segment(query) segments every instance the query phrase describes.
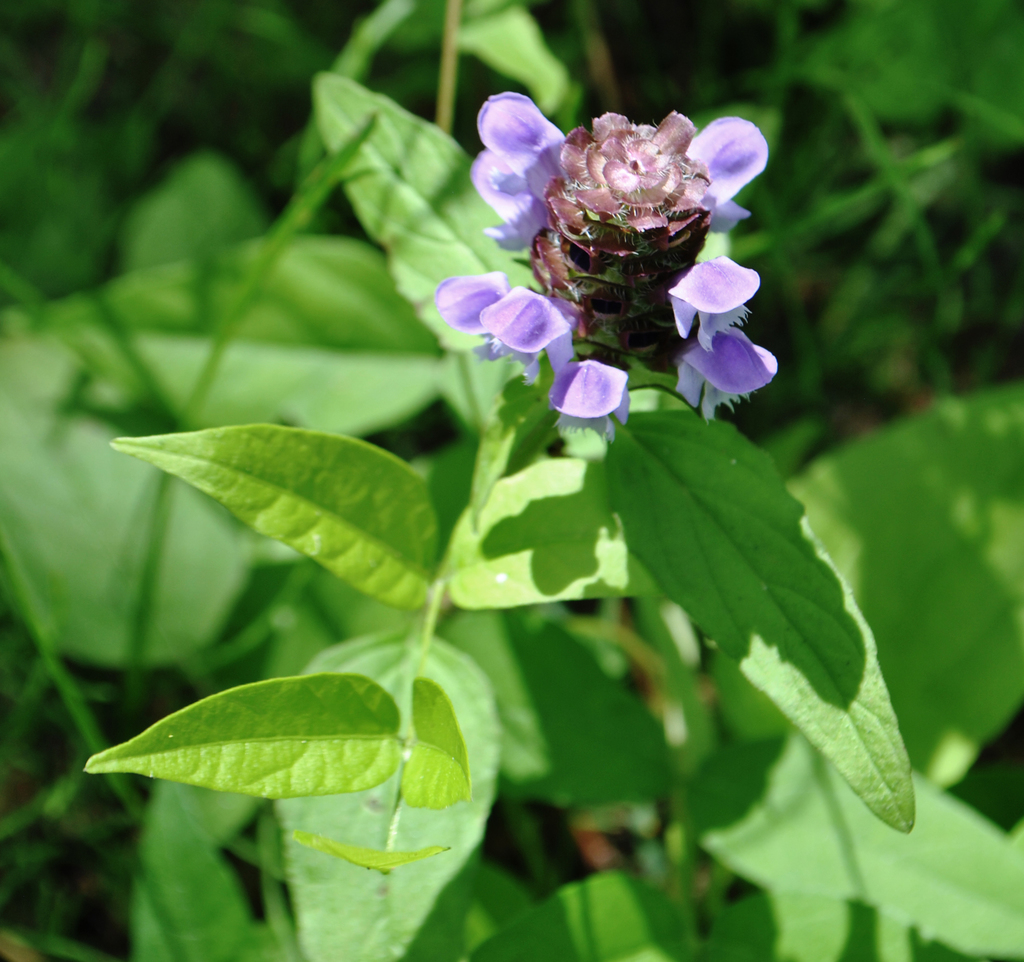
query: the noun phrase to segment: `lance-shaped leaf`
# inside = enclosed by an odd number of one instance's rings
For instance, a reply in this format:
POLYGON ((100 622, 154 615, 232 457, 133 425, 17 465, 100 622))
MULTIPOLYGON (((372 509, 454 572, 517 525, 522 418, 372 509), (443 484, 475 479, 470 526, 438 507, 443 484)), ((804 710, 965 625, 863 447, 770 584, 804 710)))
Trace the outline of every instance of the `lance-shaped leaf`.
POLYGON ((629 545, 665 590, 780 708, 832 762, 871 809, 893 827, 909 832, 914 820, 914 796, 909 763, 878 663, 874 639, 850 592, 802 517, 803 507, 789 495, 768 458, 727 423, 707 423, 689 411, 638 414, 610 447, 607 463, 612 504, 622 519, 629 545))
POLYGON ((213 695, 165 718, 131 740, 92 756, 85 767, 89 773, 131 772, 219 790, 274 798, 288 798, 360 791, 383 783, 396 769, 402 753, 398 736, 400 716, 396 703, 386 691, 369 678, 355 674, 323 673, 306 676, 275 679, 242 686, 213 695))
POLYGON ((422 605, 436 549, 436 519, 424 481, 406 463, 368 442, 323 433, 271 425, 251 425, 141 438, 123 438, 113 442, 116 449, 152 463, 214 497, 252 528, 305 554, 368 595, 399 608, 414 609, 422 605))
POLYGON ((410 806, 443 809, 458 802, 472 800, 472 786, 466 745, 453 707, 447 695, 437 683, 427 678, 415 678, 413 690, 413 724, 416 741, 402 776, 402 796, 410 806))
POLYGON ((449 850, 443 846, 430 846, 414 851, 381 851, 374 849, 349 845, 332 840, 321 835, 295 830, 292 835, 296 841, 305 846, 334 857, 339 858, 365 868, 375 870, 387 875, 395 868, 436 855, 449 850))

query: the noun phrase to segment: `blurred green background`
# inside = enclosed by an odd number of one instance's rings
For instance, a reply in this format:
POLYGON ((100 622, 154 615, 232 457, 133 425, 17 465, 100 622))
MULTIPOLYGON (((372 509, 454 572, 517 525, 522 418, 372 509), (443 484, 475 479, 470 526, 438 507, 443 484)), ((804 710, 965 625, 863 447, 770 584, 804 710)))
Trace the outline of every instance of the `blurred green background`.
MULTIPOLYGON (((74 661, 74 686, 111 741, 223 685, 296 671, 325 644, 401 620, 243 534, 215 506, 176 486, 161 517, 151 474, 106 452, 105 437, 170 431, 250 240, 263 234, 322 152, 309 121, 311 76, 334 66, 424 117, 433 117, 444 3, 439 0, 364 2, 201 0, 6 0, 0 7, 0 390, 0 470, 30 550, 4 543, 8 567, 0 602, 0 919, 58 958, 96 959, 85 946, 125 957, 137 826, 104 783, 77 775, 90 749, 29 637, 46 636, 74 661), (70 557, 78 573, 56 586, 11 571, 57 570, 70 557), (19 446, 29 436, 58 444, 45 450, 19 446)), ((565 131, 606 109, 654 122, 675 108, 701 123, 728 113, 756 120, 771 145, 769 169, 738 199, 755 214, 734 231, 732 256, 763 276, 749 328, 781 361, 776 381, 729 415, 790 474, 832 447, 936 400, 1024 377, 1024 6, 1013 0, 721 0, 548 0, 528 7, 544 35, 509 0, 467 0, 455 120, 455 139, 476 154, 475 114, 485 97, 506 89, 529 91, 565 131)), ((287 253, 250 316, 205 414, 207 424, 274 419, 365 436, 430 470, 435 491, 463 485, 474 437, 474 399, 458 395, 432 337, 402 300, 339 190, 287 253)), ((230 855, 254 898, 260 882, 243 837, 230 855)), ((986 758, 1021 760, 1024 744, 1012 727, 986 758)), ((581 870, 570 853, 564 878, 581 870)))

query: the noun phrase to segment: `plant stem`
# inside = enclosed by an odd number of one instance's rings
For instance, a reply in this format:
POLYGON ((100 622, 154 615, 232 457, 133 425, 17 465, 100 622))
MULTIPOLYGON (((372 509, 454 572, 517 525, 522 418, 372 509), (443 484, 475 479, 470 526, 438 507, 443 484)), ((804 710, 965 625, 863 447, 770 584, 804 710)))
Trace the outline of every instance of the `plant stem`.
POLYGON ((447 578, 438 578, 432 585, 428 592, 420 643, 420 657, 417 672, 417 676, 421 675, 425 669, 428 656, 447 584, 447 578))
POLYGON ((444 132, 450 134, 453 126, 454 108, 457 84, 458 46, 458 35, 462 11, 462 0, 447 0, 443 35, 435 122, 444 132))
MULTIPOLYGON (((36 647, 50 677, 89 752, 95 754, 109 747, 79 685, 56 652, 56 628, 50 619, 43 619, 35 609, 27 580, 14 553, 0 531, 0 557, 6 558, 6 571, 11 589, 26 628, 36 647)), ((141 818, 142 804, 132 786, 123 775, 107 775, 108 783, 134 820, 141 818)))

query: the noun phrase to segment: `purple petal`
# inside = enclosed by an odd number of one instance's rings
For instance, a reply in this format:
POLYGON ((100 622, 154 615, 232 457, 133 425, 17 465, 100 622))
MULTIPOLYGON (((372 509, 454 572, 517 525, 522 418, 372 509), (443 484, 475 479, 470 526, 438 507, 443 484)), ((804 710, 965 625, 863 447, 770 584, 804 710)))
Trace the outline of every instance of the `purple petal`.
POLYGON ((525 181, 520 178, 522 186, 515 193, 503 188, 509 186, 509 178, 515 176, 504 162, 493 151, 483 150, 474 161, 471 170, 471 179, 481 197, 506 221, 512 220, 521 210, 522 202, 518 195, 525 191, 525 181))
POLYGON ((692 367, 712 385, 722 391, 731 394, 746 394, 769 383, 777 371, 777 359, 765 349, 755 345, 740 331, 732 330, 716 335, 713 341, 712 350, 708 351, 694 343, 681 357, 681 363, 692 367))
POLYGON ((543 200, 529 191, 525 179, 514 173, 493 151, 485 150, 478 155, 471 168, 471 179, 482 198, 496 211, 507 224, 494 228, 489 228, 483 231, 505 249, 516 250, 528 246, 539 231, 548 225, 549 215, 543 200))
POLYGON ((758 128, 751 122, 735 117, 716 119, 695 137, 688 151, 688 156, 705 162, 713 182, 705 195, 718 205, 730 199, 746 184, 764 170, 768 156, 767 142, 758 128))
POLYGON ((732 200, 727 200, 716 204, 712 201, 708 201, 706 195, 701 203, 712 212, 711 224, 710 228, 712 232, 720 233, 729 232, 738 222, 751 216, 751 212, 742 207, 732 200))
POLYGON ((727 331, 732 327, 742 325, 749 313, 747 307, 743 305, 730 311, 719 314, 700 314, 700 326, 698 332, 698 340, 702 348, 708 351, 712 350, 713 339, 718 334, 727 331))
POLYGON ((678 380, 676 389, 693 407, 697 407, 700 400, 701 391, 705 383, 705 378, 694 368, 687 363, 681 362, 678 368, 678 380))
POLYGON ((742 267, 727 257, 721 256, 708 261, 696 264, 681 275, 669 292, 673 298, 678 298, 703 313, 716 314, 728 312, 744 304, 759 289, 760 279, 756 271, 742 267))
POLYGON ((556 376, 549 395, 552 406, 561 413, 578 418, 601 418, 613 412, 622 411, 628 415, 629 404, 627 387, 628 373, 594 360, 567 363, 556 376))
POLYGON ((549 298, 522 287, 517 287, 480 313, 480 322, 484 329, 515 351, 527 353, 536 353, 548 346, 554 339, 571 331, 570 324, 549 298))
POLYGON ((564 136, 558 128, 548 120, 528 97, 515 93, 507 92, 488 98, 478 116, 478 128, 481 140, 487 148, 495 152, 513 172, 525 177, 541 156, 552 149, 557 152, 564 140, 564 136))
POLYGON ((510 290, 508 278, 503 272, 493 272, 482 275, 446 278, 438 287, 435 294, 435 303, 442 317, 448 325, 457 330, 469 334, 481 334, 487 332, 481 321, 481 312, 506 296, 510 290))
POLYGON ((670 294, 670 300, 673 310, 677 329, 681 337, 685 338, 689 336, 697 310, 694 306, 676 296, 670 294))
POLYGON ((546 351, 553 370, 556 374, 571 361, 574 355, 573 334, 572 330, 567 330, 564 334, 557 336, 546 346, 546 351))

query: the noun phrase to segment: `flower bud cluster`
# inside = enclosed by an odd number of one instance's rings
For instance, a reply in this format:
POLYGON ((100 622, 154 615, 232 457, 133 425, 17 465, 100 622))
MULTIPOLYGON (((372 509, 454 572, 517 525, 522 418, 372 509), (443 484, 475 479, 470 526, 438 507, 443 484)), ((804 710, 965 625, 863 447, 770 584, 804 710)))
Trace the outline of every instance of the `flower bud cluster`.
POLYGON ((634 124, 620 114, 608 113, 564 136, 525 95, 506 93, 490 98, 480 112, 478 126, 485 148, 472 167, 474 185, 505 223, 486 232, 506 249, 528 249, 539 292, 511 287, 504 273, 450 278, 437 287, 436 302, 443 319, 454 329, 484 337, 478 353, 489 360, 510 355, 523 364, 528 382, 538 376, 540 353, 546 353, 556 376, 548 398, 563 427, 589 427, 613 438, 614 418, 625 424, 629 411, 628 370, 638 362, 658 371, 675 368, 679 393, 710 418, 720 403, 729 403, 767 384, 778 370, 775 357, 742 334, 748 301, 759 288, 759 275, 724 256, 697 263, 709 231, 725 231, 749 214, 731 198, 766 166, 768 145, 755 125, 739 118, 719 118, 698 134, 690 120, 673 111, 657 126, 634 124))

